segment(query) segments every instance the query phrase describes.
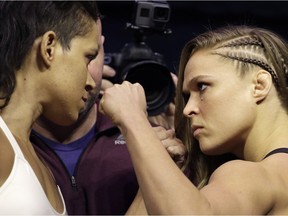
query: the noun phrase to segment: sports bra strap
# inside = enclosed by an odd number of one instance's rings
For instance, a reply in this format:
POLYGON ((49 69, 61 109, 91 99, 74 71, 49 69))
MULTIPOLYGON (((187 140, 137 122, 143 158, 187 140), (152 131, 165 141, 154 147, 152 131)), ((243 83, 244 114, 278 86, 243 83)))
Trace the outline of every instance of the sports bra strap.
POLYGON ((279 153, 288 153, 288 148, 279 148, 277 149, 276 149, 268 153, 263 159, 264 159, 274 154, 279 153))
POLYGON ((15 153, 15 157, 16 155, 19 156, 24 157, 24 156, 17 142, 7 125, 4 121, 0 115, 0 127, 6 136, 12 147, 15 153))

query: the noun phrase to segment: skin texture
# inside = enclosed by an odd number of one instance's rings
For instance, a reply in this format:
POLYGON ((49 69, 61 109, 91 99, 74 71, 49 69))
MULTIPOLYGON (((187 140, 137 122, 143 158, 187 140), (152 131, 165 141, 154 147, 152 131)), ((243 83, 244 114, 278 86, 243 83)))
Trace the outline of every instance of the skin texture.
MULTIPOLYGON (((242 77, 233 63, 223 59, 207 50, 203 49, 195 52, 186 64, 182 91, 187 101, 183 113, 187 118, 191 118, 193 130, 191 134, 198 140, 201 150, 208 154, 220 154, 230 152, 235 154, 242 160, 234 160, 226 163, 218 168, 212 175, 208 184, 200 190, 193 185, 175 165, 157 138, 146 118, 146 107, 143 88, 139 85, 126 82, 106 90, 101 101, 101 110, 117 124, 124 134, 139 182, 143 199, 149 214, 207 214, 218 215, 223 214, 230 215, 235 214, 242 215, 288 214, 287 203, 288 196, 285 192, 288 188, 288 173, 282 171, 288 169, 288 159, 287 154, 277 154, 263 160, 264 156, 272 150, 281 147, 288 147, 287 141, 288 117, 286 112, 281 104, 269 72, 259 67, 252 67, 246 75, 242 77), (112 105, 117 103, 117 107, 112 105)), ((142 201, 138 197, 128 213, 136 214, 142 201)))

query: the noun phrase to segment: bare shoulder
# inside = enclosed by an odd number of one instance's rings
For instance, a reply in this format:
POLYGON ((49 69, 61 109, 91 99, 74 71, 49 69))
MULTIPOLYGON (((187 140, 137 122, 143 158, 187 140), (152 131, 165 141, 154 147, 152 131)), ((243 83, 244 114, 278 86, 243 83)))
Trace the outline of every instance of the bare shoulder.
POLYGON ((211 179, 212 180, 225 177, 226 178, 230 178, 239 177, 239 175, 249 178, 248 172, 252 172, 256 175, 260 174, 260 175, 265 173, 265 168, 262 164, 261 166, 261 162, 253 162, 241 160, 232 160, 230 161, 225 163, 216 169, 214 173, 212 174, 211 179))
POLYGON ((275 204, 275 208, 269 213, 273 214, 282 215, 280 214, 288 215, 288 160, 288 154, 286 153, 280 153, 270 156, 261 162, 261 165, 266 168, 265 169, 267 173, 267 179, 269 182, 269 187, 273 189, 272 194, 273 198, 274 196, 276 201, 275 204))
POLYGON ((266 187, 267 183, 270 182, 268 178, 269 174, 264 166, 259 162, 253 162, 241 160, 232 160, 222 165, 217 169, 214 172, 211 176, 210 181, 209 179, 209 184, 213 184, 215 183, 220 184, 235 191, 243 192, 243 190, 250 191, 256 191, 258 187, 260 192, 263 190, 259 187, 266 187))
MULTIPOLYGON (((215 193, 222 194, 226 201, 228 199, 231 207, 233 206, 242 214, 266 214, 270 213, 277 214, 287 214, 288 209, 284 208, 288 203, 288 154, 277 154, 266 159, 260 162, 253 162, 238 160, 229 161, 218 168, 212 175, 207 186, 202 189, 203 193, 210 197, 210 195, 215 193)), ((222 200, 214 200, 211 202, 217 202, 219 207, 225 205, 222 200)))

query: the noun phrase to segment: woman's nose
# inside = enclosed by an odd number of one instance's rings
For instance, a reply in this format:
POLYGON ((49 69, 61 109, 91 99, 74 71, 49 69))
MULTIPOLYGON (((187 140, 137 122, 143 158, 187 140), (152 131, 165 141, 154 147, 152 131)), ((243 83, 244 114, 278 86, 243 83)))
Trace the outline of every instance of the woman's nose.
POLYGON ((198 100, 194 97, 193 98, 191 94, 189 98, 189 99, 183 110, 183 112, 184 116, 188 117, 192 117, 191 116, 199 113, 199 108, 198 104, 199 104, 198 100))
POLYGON ((96 88, 96 84, 90 73, 88 71, 86 85, 85 84, 85 89, 87 92, 91 91, 96 88))

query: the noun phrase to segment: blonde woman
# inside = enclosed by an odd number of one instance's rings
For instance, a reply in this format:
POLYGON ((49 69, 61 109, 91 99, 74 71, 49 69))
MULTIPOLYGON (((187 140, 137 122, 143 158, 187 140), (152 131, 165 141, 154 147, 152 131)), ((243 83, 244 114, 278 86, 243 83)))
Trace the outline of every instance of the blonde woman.
POLYGON ((182 52, 179 69, 176 100, 175 128, 179 137, 186 144, 190 156, 187 162, 187 167, 194 176, 191 181, 173 162, 157 138, 146 118, 146 107, 143 89, 139 84, 124 83, 106 90, 102 99, 101 106, 102 112, 110 116, 124 134, 140 186, 141 194, 131 207, 131 212, 136 213, 142 198, 149 214, 206 215, 288 215, 288 209, 288 144, 288 94, 287 90, 288 72, 288 48, 285 41, 278 35, 268 30, 249 26, 229 26, 201 34, 187 43, 182 52), (207 165, 208 161, 206 156, 220 156, 233 153, 238 159, 229 160, 216 167, 212 173, 208 170, 203 170, 207 165))

